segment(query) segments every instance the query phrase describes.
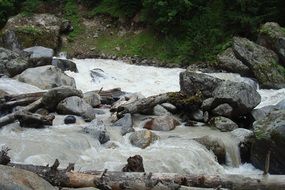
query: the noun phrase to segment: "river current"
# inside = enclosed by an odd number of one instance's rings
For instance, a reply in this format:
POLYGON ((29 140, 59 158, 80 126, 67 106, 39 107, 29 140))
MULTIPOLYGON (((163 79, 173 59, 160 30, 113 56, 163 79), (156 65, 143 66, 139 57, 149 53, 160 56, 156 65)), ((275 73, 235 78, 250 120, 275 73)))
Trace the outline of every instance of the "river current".
MULTIPOLYGON (((160 139, 145 149, 136 148, 131 145, 128 140, 129 134, 123 137, 121 136, 118 128, 111 127, 111 115, 108 109, 105 109, 105 114, 96 116, 98 120, 102 120, 110 135, 111 141, 104 145, 100 145, 100 143, 90 135, 83 132, 81 129, 89 124, 78 118, 76 124, 72 125, 67 125, 63 124, 63 116, 56 115, 53 126, 43 129, 28 129, 20 128, 18 123, 11 124, 0 129, 0 146, 5 145, 11 148, 10 155, 13 162, 43 165, 52 164, 57 157, 60 161, 62 167, 66 166, 69 162, 74 162, 77 170, 101 170, 105 169, 114 170, 121 170, 129 156, 133 156, 139 154, 144 158, 145 171, 158 172, 197 173, 217 174, 228 173, 257 174, 261 172, 249 164, 238 165, 240 161, 236 138, 229 133, 211 129, 206 126, 187 127, 182 124, 172 131, 164 132, 154 132, 161 137, 160 139), (215 159, 214 154, 192 139, 209 135, 220 140, 226 145, 227 157, 227 166, 221 166, 215 159)), ((179 73, 185 70, 178 68, 174 68, 170 69, 147 66, 139 66, 127 64, 120 61, 95 59, 78 60, 74 60, 77 65, 78 73, 68 71, 66 74, 74 78, 76 82, 77 88, 85 92, 93 90, 117 88, 120 87, 123 91, 140 93, 144 96, 149 96, 172 91, 179 91, 179 73)), ((0 87, 2 87, 10 93, 16 94, 39 91, 40 89, 23 83, 12 81, 8 79, 0 79, 0 87)), ((275 90, 262 90, 258 90, 262 97, 262 101, 258 107, 277 104, 285 96, 285 89, 275 90)), ((241 81, 254 85, 258 88, 258 84, 250 79, 243 78, 238 75, 232 74, 217 74, 209 74, 226 80, 241 81)), ((135 122, 134 126, 135 130, 142 130, 142 125, 146 116, 136 115, 134 117, 135 122)))

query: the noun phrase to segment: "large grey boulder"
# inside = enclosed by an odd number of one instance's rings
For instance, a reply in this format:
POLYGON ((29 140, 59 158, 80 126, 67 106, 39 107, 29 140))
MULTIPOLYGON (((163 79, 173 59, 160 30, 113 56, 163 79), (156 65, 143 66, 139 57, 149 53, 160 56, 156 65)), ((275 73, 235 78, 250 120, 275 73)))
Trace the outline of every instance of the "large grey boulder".
POLYGON ((75 88, 76 87, 75 80, 65 74, 59 69, 53 66, 49 65, 48 66, 44 66, 33 68, 26 69, 26 70, 19 75, 16 76, 17 79, 22 82, 28 83, 43 89, 49 89, 61 86, 70 86, 75 88))
POLYGON ((222 82, 222 80, 209 76, 205 74, 192 72, 190 71, 186 71, 181 73, 180 74, 180 86, 181 92, 182 92, 190 96, 192 96, 198 93, 200 91, 205 98, 211 97, 213 92, 218 85, 222 82))
POLYGON ((251 161, 253 165, 259 169, 263 170, 265 165, 265 160, 269 151, 271 151, 269 167, 269 173, 274 174, 285 174, 285 154, 284 150, 285 144, 285 110, 277 110, 271 112, 268 116, 261 120, 255 122, 253 126, 254 128, 254 132, 255 138, 252 146, 251 153, 251 161))
POLYGON ((271 50, 266 49, 266 48, 255 43, 245 38, 235 37, 233 39, 233 50, 237 58, 250 68, 253 73, 255 77, 263 88, 285 88, 285 68, 280 65, 279 64, 278 56, 271 50))
POLYGON ((270 22, 268 22, 261 26, 261 27, 259 31, 258 43, 263 46, 276 52, 281 60, 284 66, 285 66, 285 29, 281 27, 280 26, 278 23, 270 22))
POLYGON ((68 97, 75 96, 82 98, 83 96, 82 92, 78 90, 68 86, 62 86, 60 87, 59 87, 48 90, 48 92, 43 95, 41 102, 45 108, 51 111, 55 111, 56 108, 59 102, 63 100, 68 97))
POLYGON ((31 172, 24 170, 15 168, 8 166, 0 165, 0 189, 7 190, 36 190, 34 189, 41 190, 56 190, 56 188, 54 187, 49 183, 35 174, 31 172))
POLYGON ((12 77, 18 74, 19 74, 26 69, 29 68, 28 58, 21 55, 20 54, 4 48, 0 47, 0 73, 12 77))
POLYGON ((72 114, 81 116, 87 121, 91 121, 96 118, 95 110, 87 103, 81 98, 77 96, 73 96, 66 98, 60 102, 59 103, 57 106, 57 112, 61 114, 72 114))
POLYGON ((232 48, 229 48, 217 56, 219 63, 217 67, 223 70, 234 73, 238 73, 242 75, 243 76, 248 76, 251 72, 248 66, 244 65, 243 62, 236 58, 235 56, 232 48))
POLYGON ((30 58, 44 58, 42 57, 52 58, 54 54, 54 50, 53 49, 40 46, 35 46, 33 47, 25 48, 23 51, 30 53, 30 58))
POLYGON ((135 146, 143 149, 147 147, 154 142, 160 138, 155 134, 152 132, 148 130, 140 130, 142 131, 137 131, 131 134, 129 138, 131 144, 135 146))
POLYGON ((6 33, 14 32, 17 39, 21 47, 26 48, 32 47, 37 45, 47 47, 55 50, 60 47, 60 33, 61 29, 62 19, 50 14, 35 14, 27 16, 20 14, 10 18, 5 26, 2 31, 3 35, 2 41, 7 45, 7 37, 6 33))

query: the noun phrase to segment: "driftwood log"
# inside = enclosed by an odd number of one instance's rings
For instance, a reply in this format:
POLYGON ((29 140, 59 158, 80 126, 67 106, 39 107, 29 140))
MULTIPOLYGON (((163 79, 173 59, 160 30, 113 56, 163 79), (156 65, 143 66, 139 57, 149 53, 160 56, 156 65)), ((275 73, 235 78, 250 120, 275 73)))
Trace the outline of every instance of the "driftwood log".
POLYGON ((256 175, 248 177, 237 175, 231 175, 227 174, 223 175, 196 175, 192 174, 186 175, 181 175, 173 173, 143 173, 131 172, 109 172, 106 170, 102 172, 98 171, 77 172, 73 171, 74 167, 74 164, 70 164, 66 169, 58 169, 59 163, 57 159, 51 167, 47 166, 24 165, 18 164, 7 164, 10 166, 30 171, 37 174, 55 186, 76 188, 87 187, 95 187, 101 189, 112 189, 116 190, 131 189, 140 189, 144 190, 149 189, 178 189, 182 186, 208 188, 226 188, 236 190, 256 190, 254 189, 264 190, 271 189, 275 190, 285 189, 285 175, 256 175))
POLYGON ((19 112, 15 113, 15 119, 16 119, 20 122, 20 126, 22 127, 31 128, 42 128, 46 125, 52 125, 52 123, 55 117, 54 115, 43 115, 35 113, 33 113, 26 111, 17 111, 19 112))

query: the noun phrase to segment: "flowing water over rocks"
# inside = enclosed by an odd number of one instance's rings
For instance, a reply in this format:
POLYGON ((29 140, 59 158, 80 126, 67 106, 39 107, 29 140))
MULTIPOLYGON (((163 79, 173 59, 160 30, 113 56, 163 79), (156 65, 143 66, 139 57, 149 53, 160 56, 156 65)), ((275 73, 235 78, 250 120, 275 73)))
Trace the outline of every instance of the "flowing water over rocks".
MULTIPOLYGON (((0 130, 0 146, 5 144, 12 149, 10 153, 13 162, 44 165, 53 163, 57 157, 61 162, 63 168, 70 162, 75 162, 75 167, 82 170, 89 169, 104 170, 102 169, 117 170, 121 170, 125 164, 128 157, 139 154, 143 157, 145 170, 153 172, 202 173, 212 174, 219 173, 256 173, 260 172, 248 164, 240 165, 240 158, 238 146, 238 140, 229 132, 222 132, 210 128, 206 126, 187 127, 183 124, 178 126, 172 131, 154 131, 160 138, 152 144, 144 149, 138 148, 131 145, 129 141, 130 132, 124 136, 121 135, 120 128, 112 127, 111 119, 112 119, 109 109, 100 109, 104 114, 98 114, 96 119, 106 126, 111 141, 101 145, 99 141, 90 134, 85 134, 83 128, 90 125, 78 116, 75 124, 67 125, 64 124, 64 116, 56 115, 53 126, 45 129, 24 129, 19 127, 19 124, 15 123, 5 127, 0 130), (205 136, 207 135, 221 140, 225 146, 227 158, 227 166, 221 166, 215 159, 215 155, 193 139, 205 136), (240 166, 234 169, 233 166, 240 166)), ((65 73, 74 78, 76 83, 77 88, 85 92, 104 88, 104 90, 120 87, 123 91, 130 92, 138 92, 145 96, 149 96, 172 91, 179 91, 179 74, 184 69, 170 69, 130 65, 119 61, 87 59, 85 60, 73 60, 76 64, 78 69, 78 73, 68 71, 65 73), (90 72, 95 69, 101 75, 95 75, 90 72)), ((261 106, 275 104, 285 97, 285 89, 278 90, 258 90, 262 97, 261 106)), ((13 83, 13 85, 7 85, 6 88, 11 93, 29 92, 38 89, 26 87, 19 83, 13 83)), ((254 86, 259 87, 254 81, 230 74, 210 74, 221 78, 225 77, 229 80, 239 81, 242 80, 254 86)), ((138 115, 134 115, 134 130, 143 130, 144 123, 147 122, 147 116, 138 115)), ((5 84, 2 78, 0 84, 5 84)))

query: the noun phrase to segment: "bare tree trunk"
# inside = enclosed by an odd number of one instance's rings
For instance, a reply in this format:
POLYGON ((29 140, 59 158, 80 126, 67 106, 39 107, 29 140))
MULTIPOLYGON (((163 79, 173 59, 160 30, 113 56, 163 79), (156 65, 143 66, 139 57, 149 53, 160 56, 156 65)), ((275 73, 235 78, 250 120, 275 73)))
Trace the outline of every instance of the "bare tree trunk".
POLYGON ((102 172, 98 171, 77 172, 73 171, 75 165, 71 164, 65 169, 57 169, 59 165, 58 159, 51 167, 45 166, 23 165, 19 164, 8 164, 10 166, 30 171, 37 174, 55 186, 79 188, 82 187, 95 187, 101 189, 112 189, 116 190, 131 189, 140 189, 144 190, 153 189, 179 189, 180 186, 184 186, 208 188, 226 188, 236 190, 252 190, 254 189, 265 190, 269 189, 278 190, 285 188, 285 175, 272 175, 268 176, 258 175, 247 177, 239 175, 195 175, 196 174, 183 175, 171 173, 150 173, 110 172, 106 170, 102 172))

